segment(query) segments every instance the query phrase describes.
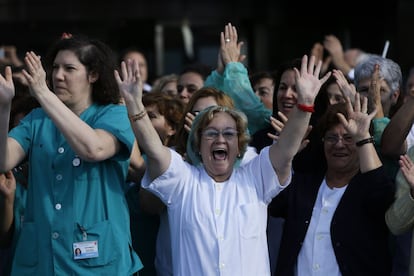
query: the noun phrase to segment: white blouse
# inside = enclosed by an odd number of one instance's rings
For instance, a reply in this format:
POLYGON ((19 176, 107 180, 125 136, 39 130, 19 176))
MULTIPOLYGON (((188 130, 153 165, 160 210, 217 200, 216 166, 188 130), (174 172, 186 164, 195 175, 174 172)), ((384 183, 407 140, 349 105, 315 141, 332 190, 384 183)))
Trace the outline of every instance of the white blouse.
POLYGON ((266 231, 267 219, 267 206, 270 202, 290 181, 291 176, 282 187, 269 159, 269 150, 267 146, 259 155, 244 166, 235 168, 228 182, 215 182, 206 172, 202 166, 195 167, 182 160, 181 156, 171 149, 172 156, 170 165, 166 172, 151 182, 146 173, 142 181, 142 187, 148 189, 160 198, 168 206, 168 218, 170 226, 174 275, 270 275, 270 269, 267 245, 266 231))

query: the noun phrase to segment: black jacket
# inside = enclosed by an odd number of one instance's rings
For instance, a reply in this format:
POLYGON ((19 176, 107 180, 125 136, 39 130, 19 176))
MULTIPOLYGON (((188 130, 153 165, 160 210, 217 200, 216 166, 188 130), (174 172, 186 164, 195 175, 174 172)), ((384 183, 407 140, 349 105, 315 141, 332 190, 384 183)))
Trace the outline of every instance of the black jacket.
MULTIPOLYGON (((386 176, 385 168, 381 167, 372 171, 362 174, 360 173, 353 177, 342 197, 333 216, 330 229, 333 248, 341 272, 343 276, 372 275, 390 275, 391 269, 391 256, 389 248, 389 232, 385 222, 385 213, 394 198, 394 183, 386 176)), ((295 265, 311 219, 313 207, 317 197, 318 191, 324 177, 324 174, 305 174, 295 173, 291 184, 274 199, 269 206, 269 215, 285 218, 282 240, 275 275, 294 275, 295 265)))

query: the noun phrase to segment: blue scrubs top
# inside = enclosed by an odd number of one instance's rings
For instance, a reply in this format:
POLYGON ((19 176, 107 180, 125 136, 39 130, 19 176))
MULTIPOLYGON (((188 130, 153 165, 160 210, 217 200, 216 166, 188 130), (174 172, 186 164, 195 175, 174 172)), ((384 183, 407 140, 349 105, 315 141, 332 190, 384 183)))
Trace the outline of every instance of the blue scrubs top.
POLYGON ((248 119, 248 125, 249 133, 252 135, 258 131, 267 127, 270 125, 270 117, 272 114, 272 110, 267 109, 255 94, 250 82, 247 69, 241 62, 229 62, 225 67, 223 75, 219 74, 216 70, 209 75, 204 83, 204 87, 213 87, 222 91, 230 97, 234 101, 235 107, 245 113, 248 119))
POLYGON ((142 263, 132 248, 127 204, 124 193, 130 155, 135 137, 129 123, 125 105, 91 106, 81 114, 80 118, 93 128, 106 130, 116 137, 123 146, 117 154, 108 160, 97 162, 88 162, 80 159, 71 148, 63 136, 45 112, 40 108, 35 109, 24 118, 19 125, 10 131, 9 136, 15 139, 23 148, 29 158, 29 169, 27 203, 24 219, 13 262, 12 275, 130 275, 142 268, 142 263), (77 244, 88 241, 97 243, 97 257, 75 260, 74 248, 77 244))

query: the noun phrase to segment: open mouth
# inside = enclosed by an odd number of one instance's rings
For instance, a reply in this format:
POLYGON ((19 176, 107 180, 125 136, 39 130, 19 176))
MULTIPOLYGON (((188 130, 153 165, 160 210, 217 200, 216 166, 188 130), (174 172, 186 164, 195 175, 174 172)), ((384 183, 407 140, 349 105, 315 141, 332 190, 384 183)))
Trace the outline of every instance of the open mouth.
POLYGON ((213 155, 214 160, 225 160, 227 158, 227 154, 228 155, 226 150, 222 149, 216 149, 218 150, 213 150, 212 153, 212 157, 213 155))
POLYGON ((283 108, 288 109, 292 109, 294 106, 294 104, 290 103, 284 103, 282 104, 283 108))

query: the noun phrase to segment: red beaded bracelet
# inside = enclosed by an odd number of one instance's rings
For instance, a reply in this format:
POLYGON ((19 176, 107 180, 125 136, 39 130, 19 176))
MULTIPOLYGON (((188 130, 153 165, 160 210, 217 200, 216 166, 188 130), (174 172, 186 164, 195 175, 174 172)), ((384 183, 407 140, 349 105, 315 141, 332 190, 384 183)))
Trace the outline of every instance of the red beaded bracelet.
POLYGON ((315 112, 314 105, 313 105, 297 104, 297 108, 302 111, 306 112, 310 112, 311 113, 315 112))

